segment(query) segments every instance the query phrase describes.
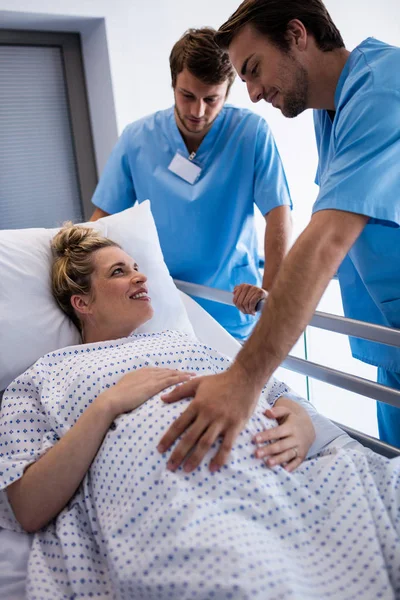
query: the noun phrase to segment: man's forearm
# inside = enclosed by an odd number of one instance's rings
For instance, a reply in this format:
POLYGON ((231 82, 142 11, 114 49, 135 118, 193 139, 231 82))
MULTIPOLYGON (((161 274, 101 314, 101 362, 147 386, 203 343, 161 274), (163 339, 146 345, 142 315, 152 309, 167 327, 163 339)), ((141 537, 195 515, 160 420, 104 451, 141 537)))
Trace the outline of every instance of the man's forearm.
POLYGON ((272 210, 266 217, 266 224, 264 242, 264 246, 265 264, 262 285, 263 289, 269 291, 272 287, 273 282, 284 259, 289 249, 292 231, 292 224, 290 210, 289 206, 280 206, 272 210))
POLYGON ((287 355, 309 322, 324 291, 349 249, 362 231, 367 219, 359 215, 352 215, 338 211, 324 211, 325 215, 318 214, 299 238, 282 264, 271 289, 262 315, 251 336, 238 355, 236 361, 238 368, 252 378, 256 386, 261 387, 270 377, 287 355))

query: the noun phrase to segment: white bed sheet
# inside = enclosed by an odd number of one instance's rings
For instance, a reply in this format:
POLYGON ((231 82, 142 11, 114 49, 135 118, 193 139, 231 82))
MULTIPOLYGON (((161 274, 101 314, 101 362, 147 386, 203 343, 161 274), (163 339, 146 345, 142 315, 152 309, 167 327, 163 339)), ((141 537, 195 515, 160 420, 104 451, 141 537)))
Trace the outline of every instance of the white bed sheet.
MULTIPOLYGON (((25 600, 25 579, 29 552, 33 536, 9 531, 0 528, 0 600, 25 600)), ((180 293, 195 333, 199 340, 233 359, 240 348, 240 344, 198 304, 186 294, 180 293)))

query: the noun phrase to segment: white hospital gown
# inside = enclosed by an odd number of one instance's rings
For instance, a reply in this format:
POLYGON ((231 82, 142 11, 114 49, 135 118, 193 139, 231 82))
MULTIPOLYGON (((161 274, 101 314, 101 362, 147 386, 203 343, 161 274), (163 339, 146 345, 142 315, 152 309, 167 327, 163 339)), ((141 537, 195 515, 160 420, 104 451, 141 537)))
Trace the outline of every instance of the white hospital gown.
MULTIPOLYGON (((54 522, 35 534, 28 566, 27 597, 32 600, 104 598, 133 600, 280 599, 292 598, 296 600, 400 598, 400 509, 399 460, 390 461, 350 443, 350 449, 333 444, 291 474, 280 467, 269 469, 253 457, 254 446, 249 442, 255 433, 273 425, 262 413, 289 389, 275 379, 264 389, 255 413, 237 440, 228 464, 213 475, 207 466, 216 446, 197 470, 187 475, 181 468, 174 474, 165 468, 170 451, 163 457, 156 451, 157 442, 188 401, 165 406, 157 395, 133 412, 116 418, 116 428, 107 434, 79 490, 54 522)), ((94 398, 128 372, 147 365, 176 368, 201 374, 219 373, 229 365, 229 359, 180 333, 138 334, 116 341, 72 347, 45 356, 7 388, 0 418, 0 486, 3 490, 69 430, 94 398)), ((19 530, 4 492, 0 492, 0 526, 19 530)))

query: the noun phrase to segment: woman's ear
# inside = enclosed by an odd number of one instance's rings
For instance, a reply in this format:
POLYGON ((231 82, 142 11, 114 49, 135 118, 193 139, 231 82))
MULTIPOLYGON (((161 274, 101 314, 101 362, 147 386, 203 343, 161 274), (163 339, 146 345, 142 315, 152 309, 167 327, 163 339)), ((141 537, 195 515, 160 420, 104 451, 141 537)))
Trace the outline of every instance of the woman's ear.
POLYGON ((72 307, 78 315, 85 315, 90 314, 91 310, 90 309, 91 302, 90 301, 89 295, 80 294, 72 295, 70 300, 72 307))

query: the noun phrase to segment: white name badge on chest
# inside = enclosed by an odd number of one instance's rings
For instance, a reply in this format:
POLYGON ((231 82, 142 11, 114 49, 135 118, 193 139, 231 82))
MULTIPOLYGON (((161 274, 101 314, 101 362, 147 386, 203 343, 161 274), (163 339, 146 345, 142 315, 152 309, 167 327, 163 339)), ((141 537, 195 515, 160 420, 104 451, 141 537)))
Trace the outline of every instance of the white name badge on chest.
POLYGON ((200 176, 202 169, 197 165, 177 152, 168 167, 169 170, 175 174, 189 183, 194 184, 200 176))

